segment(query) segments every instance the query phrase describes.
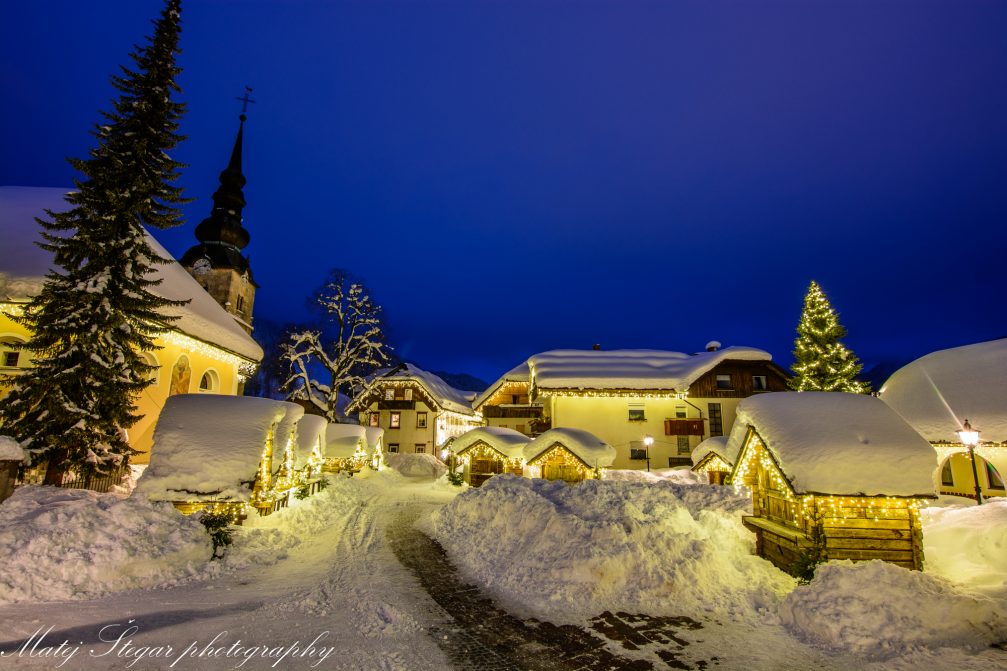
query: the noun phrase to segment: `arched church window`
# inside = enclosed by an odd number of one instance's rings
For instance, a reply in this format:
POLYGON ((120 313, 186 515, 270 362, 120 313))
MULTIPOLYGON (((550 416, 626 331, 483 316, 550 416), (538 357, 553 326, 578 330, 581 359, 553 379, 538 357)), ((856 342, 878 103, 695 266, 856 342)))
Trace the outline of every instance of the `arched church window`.
POLYGON ((211 370, 207 370, 202 376, 200 380, 199 389, 201 393, 212 393, 219 390, 219 379, 215 371, 211 370))
POLYGON ((14 336, 5 336, 0 338, 0 367, 5 368, 23 368, 27 366, 28 362, 28 352, 17 349, 17 345, 26 342, 24 339, 14 336))

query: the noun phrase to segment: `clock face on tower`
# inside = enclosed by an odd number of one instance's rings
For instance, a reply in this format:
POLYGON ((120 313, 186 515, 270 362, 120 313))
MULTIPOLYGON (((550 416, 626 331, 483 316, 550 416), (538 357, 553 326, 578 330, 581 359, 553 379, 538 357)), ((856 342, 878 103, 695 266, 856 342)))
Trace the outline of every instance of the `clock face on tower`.
POLYGON ((192 269, 194 275, 200 275, 204 274, 209 271, 212 267, 210 261, 205 257, 204 257, 197 260, 193 265, 192 269))

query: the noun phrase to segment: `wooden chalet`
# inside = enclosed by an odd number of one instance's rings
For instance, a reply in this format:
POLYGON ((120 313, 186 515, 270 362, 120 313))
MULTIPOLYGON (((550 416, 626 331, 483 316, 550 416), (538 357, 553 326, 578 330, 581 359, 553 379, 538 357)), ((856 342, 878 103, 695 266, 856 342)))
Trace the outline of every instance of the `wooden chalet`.
POLYGON ((548 430, 527 444, 523 451, 525 465, 524 474, 529 477, 551 480, 560 480, 570 483, 580 482, 586 479, 600 478, 602 469, 611 466, 616 456, 616 449, 589 432, 578 429, 561 427, 548 430))
POLYGON ((523 475, 523 449, 531 441, 527 436, 512 429, 491 426, 474 429, 454 439, 448 444, 450 469, 461 466, 464 480, 473 487, 477 487, 494 475, 505 473, 523 475))
POLYGON ((738 407, 738 418, 727 447, 739 446, 738 457, 730 476, 731 485, 751 487, 753 515, 742 518, 745 526, 756 533, 758 554, 791 573, 810 555, 819 560, 882 560, 920 571, 924 562, 919 506, 935 496, 933 452, 928 443, 879 399, 864 395, 817 392, 769 394, 744 400, 738 407))
POLYGON ((482 415, 487 426, 508 428, 528 436, 535 436, 550 428, 542 402, 531 400, 531 384, 528 363, 522 363, 504 375, 474 400, 473 405, 476 412, 482 415))

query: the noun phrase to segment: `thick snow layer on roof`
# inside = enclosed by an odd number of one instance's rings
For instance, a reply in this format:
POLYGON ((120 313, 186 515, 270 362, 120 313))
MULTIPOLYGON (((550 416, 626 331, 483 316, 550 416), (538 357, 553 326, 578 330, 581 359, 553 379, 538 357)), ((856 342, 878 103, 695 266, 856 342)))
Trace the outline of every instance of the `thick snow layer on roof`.
MULTIPOLYGON (((45 217, 43 210, 64 211, 70 207, 63 198, 69 189, 1 186, 0 191, 0 221, 4 235, 4 252, 0 259, 0 271, 7 276, 0 283, 0 297, 6 294, 9 299, 24 299, 34 295, 41 289, 40 279, 52 268, 51 255, 34 244, 40 237, 41 230, 33 217, 45 217)), ((211 343, 254 361, 261 360, 263 353, 260 347, 235 321, 188 273, 148 231, 147 240, 154 252, 172 263, 154 266, 153 277, 162 280, 161 284, 150 289, 152 293, 171 300, 191 300, 184 306, 163 308, 164 315, 180 317, 171 324, 173 328, 195 338, 211 343)))
POLYGON ((931 445, 880 399, 871 396, 833 392, 777 392, 746 398, 738 405, 736 421, 728 442, 728 451, 739 451, 748 426, 753 426, 781 467, 783 472, 798 493, 818 493, 846 495, 934 496, 934 475, 936 460, 931 445))
POLYGON ((899 369, 882 386, 879 395, 929 441, 957 441, 956 432, 967 418, 973 428, 980 431, 982 441, 1007 442, 1007 338, 930 353, 899 369))
POLYGON ((282 456, 288 445, 291 447, 296 461, 298 423, 304 416, 304 408, 298 404, 289 403, 285 405, 286 414, 277 426, 274 434, 273 463, 273 472, 277 470, 281 462, 282 456))
POLYGON ((380 383, 380 379, 397 380, 412 380, 421 384, 428 392, 436 403, 446 410, 457 412, 470 415, 474 414, 472 403, 476 396, 476 392, 463 391, 450 386, 441 378, 412 364, 407 363, 398 368, 380 372, 375 377, 375 382, 380 383))
MULTIPOLYGON (((304 410, 295 404, 261 398, 195 394, 168 397, 155 428, 150 464, 138 482, 136 491, 152 499, 165 500, 191 500, 202 499, 247 500, 270 432, 285 418, 292 407, 304 410)), ((279 445, 274 442, 274 460, 282 456, 279 445)))
POLYGON ((384 429, 379 427, 365 427, 367 444, 369 453, 372 453, 377 450, 381 450, 384 429))
POLYGON ((323 456, 327 458, 348 458, 354 456, 360 447, 369 452, 365 426, 351 424, 333 423, 328 425, 323 456))
POLYGON ((690 384, 721 362, 728 359, 743 360, 770 361, 772 355, 762 350, 746 347, 729 347, 713 352, 701 352, 693 354, 659 350, 555 350, 533 355, 528 361, 535 386, 539 389, 652 389, 686 391, 690 384))
POLYGON ((320 453, 323 453, 326 439, 328 421, 322 416, 305 414, 297 424, 297 447, 295 451, 295 468, 299 469, 303 467, 316 447, 320 447, 320 453))
POLYGON ((0 461, 24 461, 25 456, 24 451, 18 442, 10 436, 0 435, 0 461))
POLYGON ((530 378, 530 374, 529 367, 527 362, 523 362, 503 375, 489 387, 475 398, 473 402, 473 407, 478 408, 490 398, 504 383, 511 382, 528 382, 530 378))
POLYGON ((615 448, 606 443, 591 433, 583 430, 563 427, 551 429, 541 434, 526 445, 523 452, 526 462, 531 461, 558 443, 592 467, 607 467, 612 464, 617 454, 615 448))
POLYGON ((483 442, 510 458, 522 458, 524 447, 532 440, 527 436, 514 430, 503 427, 480 427, 471 430, 454 439, 449 445, 449 449, 456 454, 465 450, 479 442, 483 442))
POLYGON ((692 452, 691 456, 693 465, 699 464, 705 457, 711 453, 716 454, 729 464, 733 465, 737 457, 737 451, 728 451, 728 436, 715 436, 702 441, 692 452))

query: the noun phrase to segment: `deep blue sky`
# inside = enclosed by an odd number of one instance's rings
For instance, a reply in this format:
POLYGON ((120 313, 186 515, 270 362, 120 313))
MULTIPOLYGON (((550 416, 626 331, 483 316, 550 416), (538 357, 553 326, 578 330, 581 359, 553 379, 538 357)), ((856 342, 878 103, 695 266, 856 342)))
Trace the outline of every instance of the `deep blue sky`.
MULTIPOLYGON (((255 314, 283 321, 302 316, 304 297, 332 266, 347 267, 367 280, 390 321, 402 355, 430 368, 466 371, 490 380, 533 352, 560 347, 643 347, 697 351, 709 340, 763 347, 787 365, 804 292, 812 277, 822 284, 850 332, 847 342, 866 362, 914 358, 935 349, 1007 335, 1005 222, 1007 217, 1007 1, 724 2, 586 2, 186 0, 183 7, 182 99, 189 104, 177 157, 190 165, 180 182, 197 201, 187 208, 188 226, 158 236, 178 256, 193 243, 192 229, 207 213, 234 135, 243 85, 255 88, 245 140, 246 219, 259 295, 255 314)), ((62 157, 83 156, 93 142, 87 131, 113 95, 107 78, 147 33, 159 0, 7 3, 0 31, 0 185, 69 186, 73 173, 62 157)))

